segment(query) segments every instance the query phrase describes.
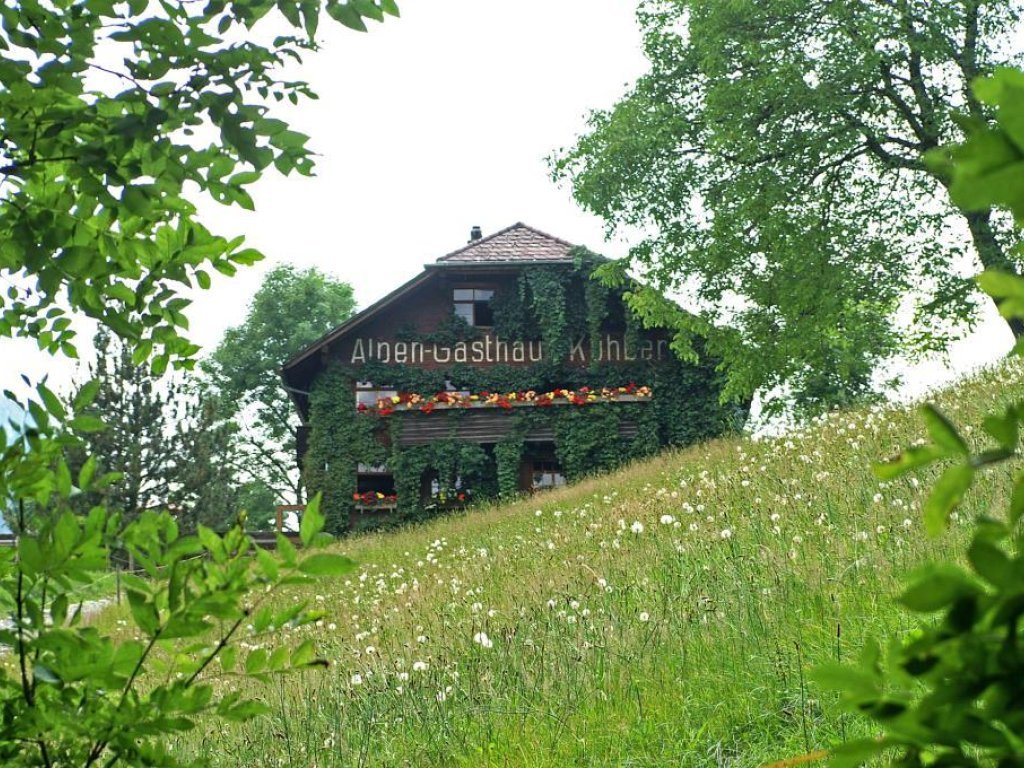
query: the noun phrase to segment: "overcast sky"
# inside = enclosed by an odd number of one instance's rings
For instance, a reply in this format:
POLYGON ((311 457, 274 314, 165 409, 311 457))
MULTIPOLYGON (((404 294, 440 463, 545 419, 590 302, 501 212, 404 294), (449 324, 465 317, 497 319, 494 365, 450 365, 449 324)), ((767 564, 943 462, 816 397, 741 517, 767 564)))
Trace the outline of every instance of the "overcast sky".
MULTIPOLYGON (((282 262, 318 267, 353 285, 360 308, 364 307, 417 273, 422 265, 466 243, 471 225, 481 225, 485 235, 519 221, 613 257, 625 253, 624 243, 604 241, 602 222, 576 208, 568 191, 552 184, 544 158, 583 131, 587 110, 611 105, 645 68, 632 0, 403 0, 402 18, 371 26, 370 34, 353 33, 335 24, 322 23, 323 51, 309 57, 301 72, 321 98, 277 113, 313 138, 309 144, 319 153, 316 178, 268 176, 250 189, 257 205, 255 214, 210 203, 201 205, 203 221, 220 235, 243 235, 269 259, 233 278, 215 280, 212 290, 198 296, 190 315, 194 340, 208 348, 216 344, 226 327, 239 323, 265 269, 282 262)), ((49 370, 58 383, 68 381, 70 369, 37 354, 29 343, 0 340, 0 387, 13 386, 22 370, 36 377, 49 370)), ((1010 346, 996 319, 980 335, 953 350, 952 358, 961 369, 995 358, 1010 346)), ((946 376, 941 362, 911 372, 911 389, 946 376)))

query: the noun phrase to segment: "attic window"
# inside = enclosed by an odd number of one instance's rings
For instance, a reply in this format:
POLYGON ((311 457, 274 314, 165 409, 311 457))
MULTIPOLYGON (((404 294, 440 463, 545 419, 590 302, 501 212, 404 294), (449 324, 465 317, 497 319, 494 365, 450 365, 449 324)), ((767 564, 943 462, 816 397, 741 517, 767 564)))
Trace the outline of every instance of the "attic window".
POLYGON ((477 327, 492 327, 494 321, 491 303, 495 293, 494 289, 466 288, 453 290, 454 306, 454 311, 456 315, 466 321, 469 325, 477 327))

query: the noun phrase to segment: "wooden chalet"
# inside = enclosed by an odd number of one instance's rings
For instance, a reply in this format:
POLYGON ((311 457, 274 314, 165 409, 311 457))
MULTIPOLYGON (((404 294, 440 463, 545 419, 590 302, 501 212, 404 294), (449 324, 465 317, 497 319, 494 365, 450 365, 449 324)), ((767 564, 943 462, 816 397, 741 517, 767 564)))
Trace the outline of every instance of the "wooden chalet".
MULTIPOLYGON (((310 394, 323 372, 334 363, 350 372, 348 406, 356 413, 388 415, 389 429, 380 438, 399 451, 443 440, 475 443, 488 449, 507 438, 521 409, 549 406, 564 408, 583 402, 640 403, 651 398, 650 390, 624 378, 612 392, 585 386, 553 396, 544 386, 560 387, 560 381, 537 381, 533 391, 476 393, 459 388, 459 383, 446 381, 441 392, 402 393, 393 381, 374 380, 366 371, 419 369, 425 371, 457 369, 525 369, 545 363, 547 353, 542 338, 504 338, 496 331, 493 301, 504 292, 517 291, 525 271, 578 264, 578 251, 571 243, 519 223, 486 237, 474 226, 469 243, 425 266, 424 271, 293 356, 283 366, 281 376, 303 422, 298 448, 301 465, 312 423, 310 394), (453 318, 460 318, 473 332, 457 342, 438 334, 439 329, 451 326, 453 318)), ((610 317, 596 342, 582 335, 565 340, 562 365, 582 373, 599 364, 605 368, 645 362, 656 365, 674 360, 665 334, 639 332, 627 343, 627 328, 610 317)), ((554 430, 542 418, 530 421, 518 474, 520 492, 564 484, 567 479, 556 457, 554 430)), ((372 494, 391 500, 397 484, 387 462, 365 460, 329 470, 355 473, 355 507, 361 507, 358 496, 372 494)), ((628 418, 617 425, 624 444, 636 438, 641 426, 628 418)), ((436 477, 425 474, 419 485, 423 499, 438 491, 436 477)), ((583 297, 569 296, 570 303, 583 297)))

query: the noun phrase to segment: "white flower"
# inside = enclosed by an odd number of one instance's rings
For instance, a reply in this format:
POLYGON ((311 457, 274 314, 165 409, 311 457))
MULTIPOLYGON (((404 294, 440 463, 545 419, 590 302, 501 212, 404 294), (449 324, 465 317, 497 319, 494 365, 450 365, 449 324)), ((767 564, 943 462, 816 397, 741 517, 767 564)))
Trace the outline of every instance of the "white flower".
POLYGON ((645 611, 639 614, 639 621, 645 623, 649 621, 650 617, 649 613, 645 611))
POLYGON ((414 672, 422 672, 427 671, 428 665, 426 662, 418 660, 413 663, 412 668, 414 672))
POLYGON ((367 646, 364 652, 368 655, 374 655, 376 652, 376 648, 373 646, 367 646))
POLYGON ((417 643, 424 644, 428 642, 428 638, 424 635, 418 635, 416 639, 417 643))
POLYGON ((409 677, 409 673, 404 671, 399 673, 398 674, 397 676, 400 681, 406 682, 404 681, 408 681, 409 677))
POLYGON ((675 518, 671 515, 667 514, 663 514, 660 518, 660 523, 664 525, 670 525, 675 522, 675 518))
POLYGON ((351 676, 350 680, 351 684, 357 686, 363 684, 363 679, 360 674, 356 673, 351 676))
POLYGON ((630 527, 630 530, 635 534, 639 534, 644 531, 644 527, 642 523, 638 521, 634 521, 630 527))
POLYGON ((732 529, 726 528, 720 532, 720 537, 724 540, 732 538, 732 529))
POLYGON ((485 632, 479 632, 474 635, 473 640, 474 643, 478 644, 484 648, 488 649, 493 647, 493 642, 485 632))

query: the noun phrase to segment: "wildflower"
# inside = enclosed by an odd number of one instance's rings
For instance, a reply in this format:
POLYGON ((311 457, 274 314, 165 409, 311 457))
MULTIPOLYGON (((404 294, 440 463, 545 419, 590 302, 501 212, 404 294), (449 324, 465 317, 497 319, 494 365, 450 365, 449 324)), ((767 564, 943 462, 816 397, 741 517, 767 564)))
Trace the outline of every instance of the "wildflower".
POLYGON ((728 528, 724 528, 720 533, 720 537, 724 540, 730 539, 732 536, 732 530, 728 528))
POLYGON ((640 622, 645 623, 649 621, 650 617, 648 612, 645 611, 640 613, 638 618, 640 622))
POLYGON ((474 643, 478 644, 484 648, 488 649, 493 647, 493 642, 485 632, 479 632, 474 635, 473 639, 474 643))
POLYGON ((634 521, 630 527, 630 530, 635 534, 639 534, 644 531, 644 527, 642 523, 638 521, 634 521))
POLYGON ((670 525, 674 523, 676 519, 671 515, 665 514, 660 517, 660 523, 664 525, 670 525))
POLYGON ((427 663, 423 661, 418 660, 413 663, 412 668, 413 672, 422 672, 427 671, 428 667, 427 663))
POLYGON ((352 685, 357 686, 363 684, 363 677, 357 673, 352 675, 350 681, 352 685))

